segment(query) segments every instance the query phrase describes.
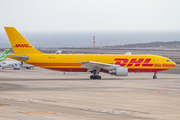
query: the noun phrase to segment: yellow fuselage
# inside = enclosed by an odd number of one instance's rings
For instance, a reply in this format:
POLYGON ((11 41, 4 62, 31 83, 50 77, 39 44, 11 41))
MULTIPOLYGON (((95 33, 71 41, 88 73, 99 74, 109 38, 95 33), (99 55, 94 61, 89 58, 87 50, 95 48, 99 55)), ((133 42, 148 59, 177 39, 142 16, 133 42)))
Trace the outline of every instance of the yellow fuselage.
POLYGON ((176 64, 168 59, 169 58, 159 56, 151 55, 117 55, 97 54, 36 54, 38 55, 32 54, 34 55, 29 54, 29 60, 25 62, 27 63, 44 68, 61 71, 74 72, 85 72, 88 70, 81 66, 82 64, 78 62, 81 61, 88 61, 99 62, 103 63, 120 65, 120 66, 128 68, 128 72, 156 72, 170 69, 176 66, 176 64))

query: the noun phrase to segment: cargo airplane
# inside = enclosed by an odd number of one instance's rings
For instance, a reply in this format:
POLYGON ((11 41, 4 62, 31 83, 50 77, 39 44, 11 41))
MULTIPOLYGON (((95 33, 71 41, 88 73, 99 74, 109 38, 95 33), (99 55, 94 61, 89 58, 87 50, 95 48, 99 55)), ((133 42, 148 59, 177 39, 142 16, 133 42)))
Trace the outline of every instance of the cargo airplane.
POLYGON ((125 54, 127 55, 107 54, 73 54, 46 54, 39 51, 32 46, 14 27, 5 27, 6 32, 11 44, 14 51, 14 54, 8 55, 7 57, 18 60, 36 66, 52 70, 67 72, 91 72, 93 75, 90 76, 90 79, 101 79, 101 76, 98 74, 101 72, 110 73, 108 74, 119 76, 127 76, 129 71, 130 72, 150 72, 154 73, 154 74, 153 78, 156 79, 157 77, 156 75, 158 72, 168 70, 176 66, 176 64, 169 59, 168 58, 154 55, 133 55, 125 54))

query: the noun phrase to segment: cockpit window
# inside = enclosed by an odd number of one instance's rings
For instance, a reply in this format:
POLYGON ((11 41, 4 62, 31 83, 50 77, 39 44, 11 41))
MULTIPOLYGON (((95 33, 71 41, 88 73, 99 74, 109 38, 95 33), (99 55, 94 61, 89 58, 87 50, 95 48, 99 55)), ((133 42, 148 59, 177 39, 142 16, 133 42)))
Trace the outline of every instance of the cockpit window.
POLYGON ((170 62, 170 60, 166 60, 166 62, 170 62))

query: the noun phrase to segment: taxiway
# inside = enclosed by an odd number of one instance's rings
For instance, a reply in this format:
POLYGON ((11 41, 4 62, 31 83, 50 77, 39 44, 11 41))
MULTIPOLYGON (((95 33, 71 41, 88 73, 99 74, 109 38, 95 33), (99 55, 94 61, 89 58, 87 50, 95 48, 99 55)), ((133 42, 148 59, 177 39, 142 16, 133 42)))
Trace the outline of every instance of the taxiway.
POLYGON ((158 77, 155 81, 152 77, 154 73, 131 73, 126 77, 118 77, 107 74, 101 73, 102 80, 89 80, 90 73, 69 73, 63 74, 63 72, 54 71, 38 68, 28 70, 26 69, 16 70, 8 69, 0 70, 0 119, 3 120, 179 120, 180 116, 180 75, 178 71, 180 71, 180 67, 178 64, 174 69, 161 73, 156 74, 158 77))

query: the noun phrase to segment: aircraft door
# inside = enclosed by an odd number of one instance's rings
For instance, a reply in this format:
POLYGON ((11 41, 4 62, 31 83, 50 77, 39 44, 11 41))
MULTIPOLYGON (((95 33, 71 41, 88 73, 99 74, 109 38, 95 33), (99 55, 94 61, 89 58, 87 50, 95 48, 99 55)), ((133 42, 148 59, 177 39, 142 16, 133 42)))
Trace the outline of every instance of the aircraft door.
POLYGON ((161 67, 161 59, 158 57, 156 57, 156 61, 155 66, 157 67, 161 67))

